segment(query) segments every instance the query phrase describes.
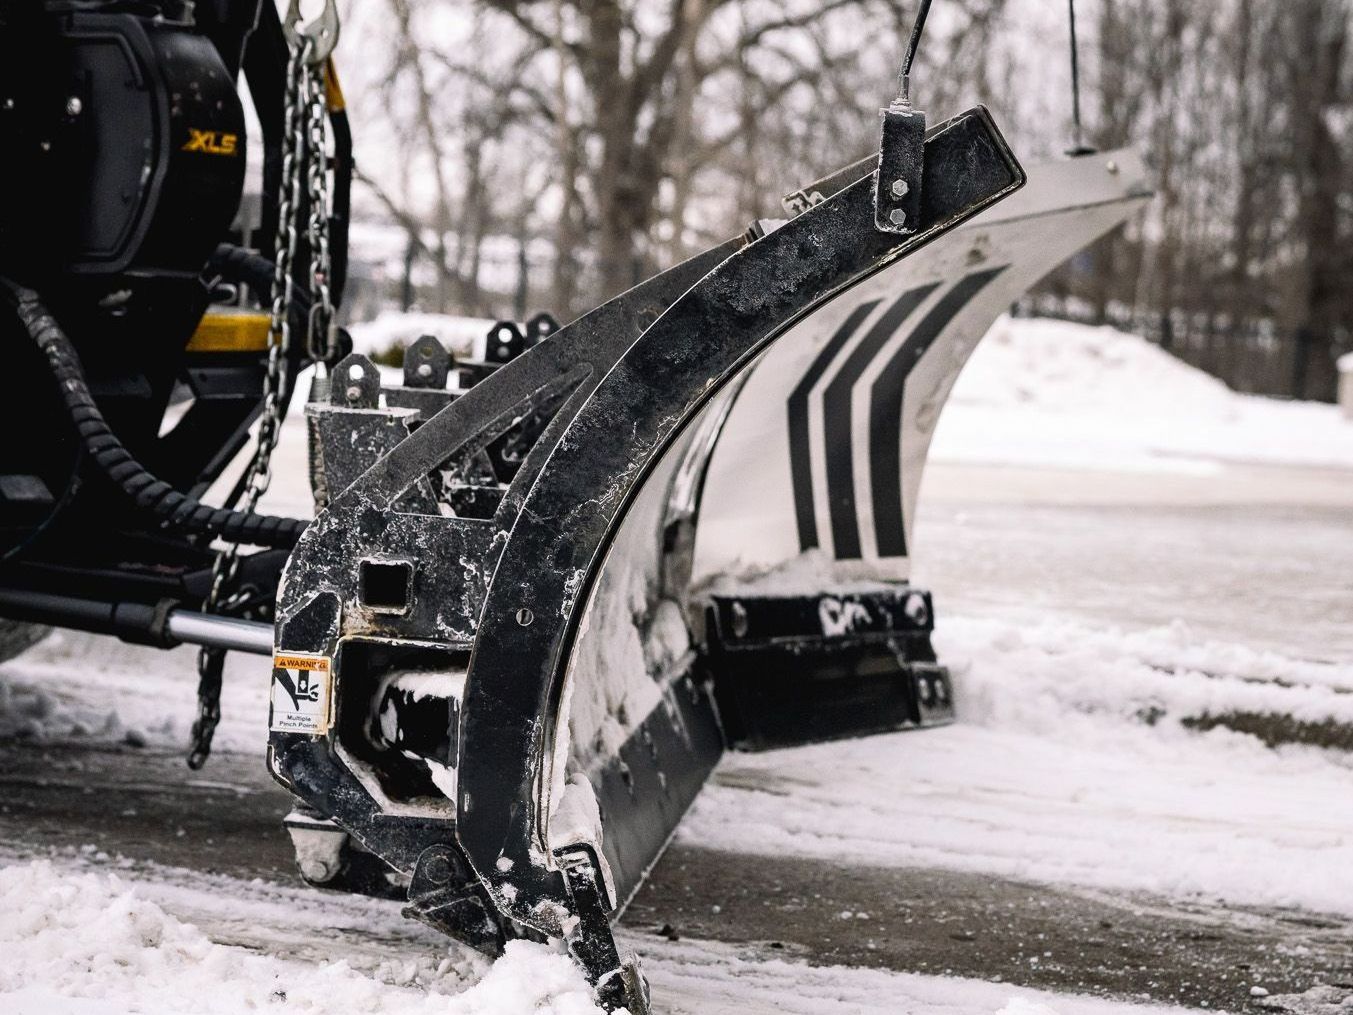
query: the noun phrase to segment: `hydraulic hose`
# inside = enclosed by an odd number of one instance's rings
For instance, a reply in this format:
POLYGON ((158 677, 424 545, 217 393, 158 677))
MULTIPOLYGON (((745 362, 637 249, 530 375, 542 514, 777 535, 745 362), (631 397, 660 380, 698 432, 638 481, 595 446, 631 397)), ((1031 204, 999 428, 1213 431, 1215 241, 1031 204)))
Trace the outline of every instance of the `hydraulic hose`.
MULTIPOLYGON (((254 514, 205 505, 152 475, 134 459, 110 428, 89 391, 76 348, 42 303, 37 293, 10 280, 0 279, 14 304, 17 315, 46 358, 68 412, 88 456, 100 470, 138 506, 173 528, 247 544, 277 548, 291 548, 309 524, 306 520, 254 514)), ((240 252, 240 261, 257 256, 240 252)))
MULTIPOLYGON (((241 282, 249 286, 252 291, 265 295, 271 292, 273 282, 274 266, 271 260, 257 253, 230 243, 223 243, 218 245, 208 260, 207 273, 216 272, 223 278, 233 282, 241 282)), ((295 294, 298 299, 302 297, 308 311, 308 293, 301 291, 295 294)))

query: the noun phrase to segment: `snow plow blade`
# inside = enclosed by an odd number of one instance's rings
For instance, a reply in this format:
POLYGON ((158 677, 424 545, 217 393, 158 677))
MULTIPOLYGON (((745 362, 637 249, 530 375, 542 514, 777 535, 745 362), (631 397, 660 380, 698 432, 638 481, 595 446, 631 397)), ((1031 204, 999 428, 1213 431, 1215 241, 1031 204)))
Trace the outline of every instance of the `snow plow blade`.
POLYGON ((991 320, 1048 268, 1123 219, 1137 203, 1136 166, 1084 161, 1071 178, 1054 179, 1020 216, 962 225, 1020 190, 1026 177, 984 109, 977 108, 931 129, 924 144, 919 221, 908 235, 877 229, 872 158, 800 193, 791 220, 766 224, 654 277, 520 352, 495 332, 483 363, 453 364, 436 343, 423 339, 406 353, 404 385, 382 386, 376 367, 358 355, 337 365, 327 401, 310 405, 317 484, 328 504, 294 550, 278 593, 269 768, 328 829, 320 884, 378 858, 408 893, 408 913, 490 952, 518 933, 564 937, 607 1007, 648 1008, 638 965, 619 956, 608 923, 634 894, 726 747, 763 748, 933 724, 952 717, 952 688, 930 645, 931 597, 907 584, 910 525, 930 432, 958 369, 991 320), (444 388, 457 369, 478 379, 463 391, 444 388))

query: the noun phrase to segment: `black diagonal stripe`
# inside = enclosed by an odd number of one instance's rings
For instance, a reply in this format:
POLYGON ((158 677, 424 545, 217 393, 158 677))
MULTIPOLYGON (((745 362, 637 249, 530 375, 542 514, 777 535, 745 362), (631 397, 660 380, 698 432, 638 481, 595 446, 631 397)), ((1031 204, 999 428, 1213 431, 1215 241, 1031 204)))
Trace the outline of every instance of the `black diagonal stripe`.
POLYGON ((788 398, 788 429, 791 478, 801 550, 819 547, 813 492, 809 421, 809 401, 812 389, 845 344, 880 301, 874 300, 862 304, 855 308, 812 363, 788 398))
POLYGON ((825 390, 823 402, 826 479, 835 559, 855 559, 861 556, 860 538, 855 499, 852 436, 852 392, 859 378, 884 345, 923 301, 938 287, 936 283, 906 292, 883 313, 852 352, 825 390))
POLYGON ((966 276, 939 301, 897 351, 873 383, 870 402, 870 471, 874 521, 879 557, 903 557, 907 551, 904 522, 901 473, 902 403, 905 382, 915 365, 957 314, 990 282, 1006 269, 1002 267, 966 276))

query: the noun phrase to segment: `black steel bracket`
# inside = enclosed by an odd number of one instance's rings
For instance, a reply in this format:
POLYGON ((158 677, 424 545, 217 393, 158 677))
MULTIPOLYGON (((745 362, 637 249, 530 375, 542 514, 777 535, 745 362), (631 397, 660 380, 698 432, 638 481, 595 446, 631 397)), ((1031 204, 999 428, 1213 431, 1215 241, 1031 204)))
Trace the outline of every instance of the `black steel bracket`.
POLYGON ((899 102, 881 110, 881 137, 878 161, 874 176, 875 227, 882 231, 904 236, 913 234, 919 229, 922 203, 923 164, 925 156, 926 118, 924 113, 899 102))
POLYGON ((457 849, 444 844, 428 846, 419 856, 408 891, 409 903, 402 911, 403 915, 420 921, 491 956, 501 954, 507 936, 503 922, 471 869, 457 849))

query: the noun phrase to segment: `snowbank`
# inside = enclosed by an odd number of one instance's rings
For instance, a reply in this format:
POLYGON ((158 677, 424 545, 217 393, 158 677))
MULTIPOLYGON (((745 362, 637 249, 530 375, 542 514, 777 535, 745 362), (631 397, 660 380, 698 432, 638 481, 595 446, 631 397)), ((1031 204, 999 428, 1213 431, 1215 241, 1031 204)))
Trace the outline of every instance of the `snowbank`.
MULTIPOLYGON (((123 743, 180 749, 186 744, 195 709, 196 650, 189 645, 166 651, 124 643, 115 638, 58 630, 38 645, 0 667, 0 739, 20 738, 46 742, 123 743)), ((270 671, 256 656, 232 653, 227 657, 222 696, 222 721, 215 738, 216 749, 258 755, 266 741, 270 671)))
POLYGON ((962 463, 1065 467, 1122 471, 1206 472, 1218 470, 1224 462, 1353 468, 1353 430, 1334 405, 1284 401, 1233 392, 1218 380, 1178 360, 1136 335, 1066 322, 1003 317, 994 324, 962 372, 935 432, 931 453, 933 460, 962 463))
MULTIPOLYGON (((398 930, 398 906, 380 900, 296 891, 168 868, 128 869, 111 876, 86 860, 41 861, 0 869, 0 902, 14 918, 0 926, 0 1010, 17 1015, 105 1015, 130 1011, 200 1013, 274 1011, 438 1012, 447 1015, 592 1015, 595 1011, 564 956, 520 941, 494 966, 466 948, 463 958, 431 931, 414 941, 398 930), (275 901, 259 901, 259 893, 279 895, 275 901)), ((951 977, 809 964, 768 957, 759 948, 691 940, 669 941, 621 927, 622 946, 641 949, 647 975, 664 1011, 688 1015, 854 1015, 903 1011, 921 1015, 1158 1015, 1184 1011, 951 977)))
POLYGON ((0 675, 0 740, 25 739, 42 741, 90 739, 101 743, 122 742, 134 746, 144 746, 153 737, 172 735, 174 725, 172 717, 162 716, 150 730, 137 725, 126 725, 117 710, 98 705, 91 706, 64 699, 36 680, 31 683, 0 675))
POLYGON ((583 977, 567 957, 541 945, 518 941, 474 983, 465 981, 448 958, 429 984, 399 985, 355 971, 345 962, 317 962, 298 952, 294 957, 257 953, 212 942, 199 928, 181 921, 114 874, 62 872, 43 860, 0 870, 0 1008, 12 1015, 112 1015, 129 1011, 181 1012, 205 1015, 262 1010, 306 1012, 356 1011, 440 1015, 593 1015, 600 1012, 583 977))
POLYGON ((960 723, 944 729, 727 758, 677 834, 685 841, 750 853, 786 854, 849 862, 975 871, 1058 884, 1221 899, 1230 904, 1292 906, 1353 916, 1353 811, 1347 754, 1304 747, 1266 748, 1254 738, 1220 729, 1199 734, 1180 722, 1201 713, 1249 710, 1348 720, 1353 668, 1303 662, 1232 645, 1200 643, 1181 626, 1129 634, 1063 622, 1038 625, 948 617, 937 632, 936 650, 956 671, 960 723))

